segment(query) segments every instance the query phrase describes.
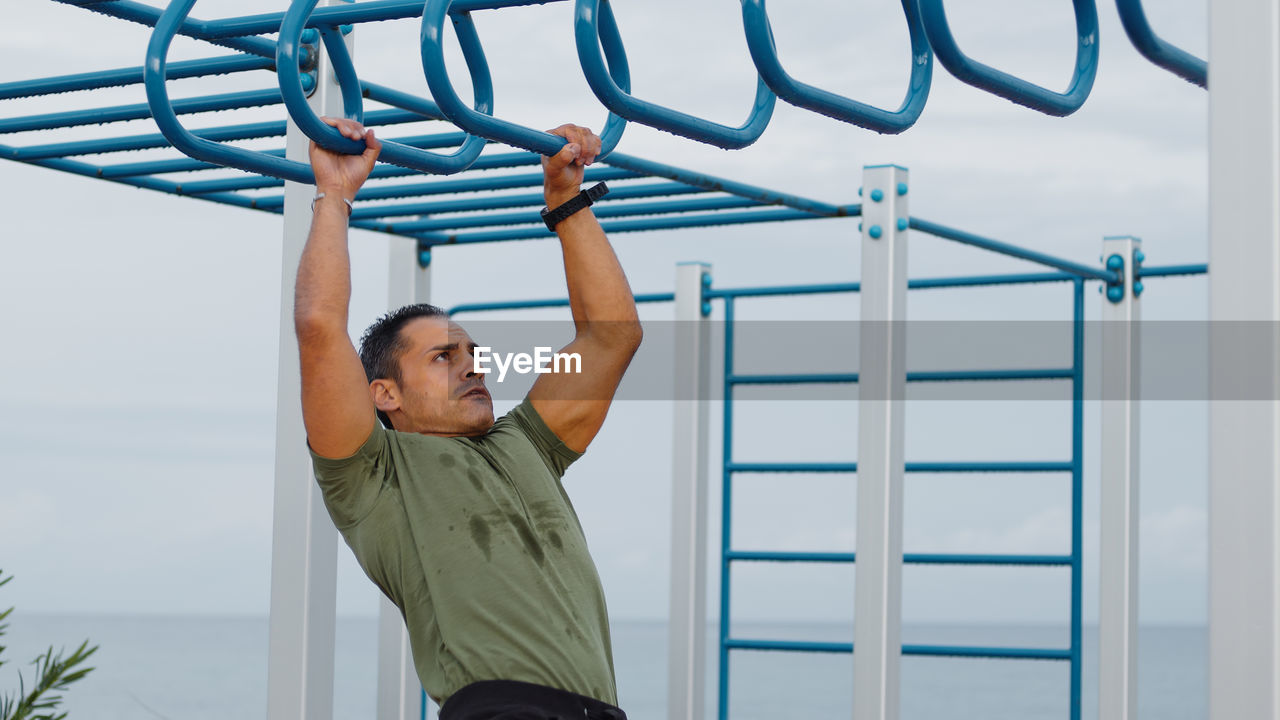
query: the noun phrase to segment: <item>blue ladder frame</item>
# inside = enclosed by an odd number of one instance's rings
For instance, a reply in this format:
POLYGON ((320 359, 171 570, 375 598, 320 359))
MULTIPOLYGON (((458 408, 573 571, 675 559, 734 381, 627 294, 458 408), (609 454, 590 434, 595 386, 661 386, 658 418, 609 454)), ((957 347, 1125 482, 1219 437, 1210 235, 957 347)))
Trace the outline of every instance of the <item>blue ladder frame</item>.
MULTIPOLYGON (((917 289, 1048 282, 1071 282, 1073 286, 1073 358, 1071 367, 1035 370, 940 372, 908 372, 907 382, 933 382, 979 380, 1070 380, 1072 384, 1072 453, 1069 461, 964 463, 956 462, 907 462, 904 470, 909 473, 1069 473, 1072 481, 1072 508, 1071 553, 1067 555, 1024 555, 905 553, 903 561, 909 564, 941 564, 1069 567, 1071 571, 1070 647, 1063 649, 917 645, 903 645, 903 655, 1066 661, 1070 663, 1070 719, 1079 720, 1081 715, 1083 448, 1084 278, 1066 272, 1040 274, 908 281, 908 288, 917 289)), ((733 475, 740 473, 857 473, 857 463, 738 463, 733 461, 733 389, 740 385, 835 383, 857 383, 857 373, 792 375, 738 375, 733 362, 735 303, 736 298, 767 295, 860 292, 859 283, 840 285, 817 285, 748 289, 704 289, 704 303, 716 298, 724 300, 725 343, 723 389, 722 514, 718 697, 718 719, 728 720, 730 650, 851 653, 854 649, 851 643, 805 642, 735 638, 730 636, 731 565, 736 562, 855 563, 856 553, 746 551, 733 549, 731 536, 733 475)))

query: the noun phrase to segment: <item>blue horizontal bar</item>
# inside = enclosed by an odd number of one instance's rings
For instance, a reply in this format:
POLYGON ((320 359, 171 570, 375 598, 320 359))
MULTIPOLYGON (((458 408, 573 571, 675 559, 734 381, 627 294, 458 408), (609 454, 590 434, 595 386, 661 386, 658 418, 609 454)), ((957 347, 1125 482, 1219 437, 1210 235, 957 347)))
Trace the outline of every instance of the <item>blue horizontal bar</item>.
MULTIPOLYGON (((1071 660, 1071 650, 1002 647, 957 646, 904 644, 902 648, 902 655, 1027 660, 1071 660)), ((852 653, 854 648, 852 643, 835 643, 800 641, 754 640, 749 639, 729 638, 724 641, 726 649, 747 650, 802 652, 852 653)))
POLYGON ((1072 655, 1070 650, 1026 648, 962 646, 924 645, 904 645, 902 647, 902 655, 919 656, 956 657, 1025 660, 1039 660, 1070 661, 1072 655))
MULTIPOLYGON (((251 178, 204 181, 190 184, 183 189, 183 193, 195 195, 210 192, 224 192, 261 189, 283 186, 283 181, 273 177, 255 176, 251 178)), ((502 168, 538 164, 538 158, 529 153, 499 153, 482 157, 470 166, 474 170, 502 168)), ((399 192, 404 188, 419 188, 422 184, 405 186, 385 186, 371 188, 367 186, 359 192, 356 199, 381 199, 423 194, 419 192, 399 192)), ((370 174, 368 179, 382 179, 421 175, 414 169, 378 164, 370 174)), ((283 196, 269 196, 260 199, 263 208, 283 206, 283 196)), ((507 177, 529 178, 533 175, 493 178, 494 186, 478 189, 499 189, 517 185, 503 185, 502 181, 507 177)), ((520 186, 541 184, 542 176, 538 173, 536 183, 524 182, 520 186)), ((468 181, 455 181, 465 186, 468 181)))
POLYGON ((837 206, 722 178, 686 170, 624 154, 614 152, 604 161, 611 166, 623 168, 647 175, 666 178, 713 191, 723 192, 751 199, 766 205, 782 205, 810 213, 831 217, 861 216, 861 204, 837 206))
MULTIPOLYGON (((1039 461, 1013 461, 1005 462, 905 462, 905 471, 912 473, 1046 473, 1071 472, 1073 467, 1071 462, 1039 461)), ((729 472, 755 473, 857 473, 857 463, 727 463, 724 468, 729 472)))
MULTIPOLYGON (((738 212, 728 212, 704 215, 670 216, 640 220, 627 220, 601 223, 604 230, 610 233, 635 232, 667 229, 784 221, 822 219, 811 213, 786 208, 738 212)), ((553 233, 544 228, 522 229, 502 231, 487 231, 450 236, 446 244, 460 244, 555 237, 553 233)))
MULTIPOLYGON (((140 150, 171 146, 169 142, 160 132, 137 135, 30 146, 10 149, 8 157, 17 160, 34 160, 46 158, 140 150)), ((240 140, 284 136, 286 131, 286 122, 282 120, 242 124, 190 131, 195 136, 213 141, 240 140)), ((366 114, 366 126, 377 126, 398 124, 422 120, 419 114, 401 110, 380 110, 366 114)))
POLYGON ((1074 280, 1076 276, 1069 273, 1025 273, 944 278, 928 278, 912 279, 908 281, 908 288, 913 289, 934 289, 1023 284, 1033 284, 1057 282, 1066 282, 1074 280))
POLYGON ((793 641, 758 640, 729 638, 724 641, 725 648, 737 650, 750 650, 800 652, 850 653, 854 650, 851 643, 840 643, 793 641))
POLYGON ((1119 280, 1117 273, 1059 258, 998 241, 986 238, 935 223, 912 217, 908 222, 910 228, 943 238, 1017 258, 1049 266, 1085 278, 1091 278, 1110 282, 1119 280))
MULTIPOLYGON (((1071 555, 987 554, 905 553, 902 561, 907 564, 954 565, 1012 566, 1071 566, 1072 560, 1071 555)), ((723 554, 727 561, 830 563, 856 563, 856 552, 791 552, 769 551, 728 551, 723 554)))
POLYGON ((1139 265, 1137 275, 1140 278, 1180 276, 1208 274, 1208 264, 1189 264, 1184 265, 1155 266, 1147 267, 1139 265))
POLYGON ((903 562, 910 564, 952 565, 1015 566, 1071 566, 1073 559, 1071 555, 1048 555, 1002 554, 976 554, 904 553, 903 562))
POLYGON ((845 384, 858 382, 858 374, 799 374, 777 375, 764 374, 750 375, 732 375, 726 378, 726 382, 732 385, 770 385, 793 384, 845 384))
POLYGON ((855 553, 825 552, 781 552, 759 551, 728 551, 723 554, 725 559, 729 561, 795 562, 832 563, 852 563, 856 560, 855 553))
MULTIPOLYGON (((440 194, 485 191, 540 186, 544 183, 542 173, 525 174, 440 180, 402 185, 364 187, 357 195, 356 200, 374 200, 440 194)), ((584 182, 595 182, 605 180, 617 180, 637 178, 643 176, 627 171, 604 167, 591 167, 586 169, 584 182)), ((283 206, 283 196, 269 196, 258 199, 258 207, 270 208, 283 206)), ((477 167, 486 158, 482 157, 476 164, 477 167)))
MULTIPOLYGON (((399 216, 429 215, 438 213, 465 212, 545 205, 545 196, 540 193, 457 199, 453 200, 371 206, 364 206, 353 210, 352 218, 374 218, 399 216)), ((708 192, 703 189, 673 182, 664 182, 644 185, 633 185, 610 188, 609 199, 629 199, 703 193, 708 192)))
MULTIPOLYGON (((1036 369, 945 371, 925 371, 907 372, 906 382, 996 381, 1011 380, 1038 380, 1071 379, 1075 376, 1071 368, 1059 369, 1036 369)), ((856 373, 830 374, 777 374, 733 375, 726 379, 732 385, 817 384, 842 384, 857 383, 860 376, 856 373)))
MULTIPOLYGON (((551 299, 462 304, 454 306, 447 311, 451 315, 458 313, 555 307, 567 307, 571 304, 567 298, 551 299)), ((674 293, 650 293, 634 295, 635 302, 641 304, 645 303, 668 302, 674 301, 674 293)))
MULTIPOLYGON (((275 43, 269 40, 253 37, 219 38, 212 36, 208 29, 211 23, 188 17, 179 27, 178 33, 185 36, 208 41, 214 44, 257 55, 274 60, 276 55, 275 43)), ((154 28, 165 9, 129 0, 112 0, 104 2, 93 0, 55 0, 65 4, 84 7, 103 14, 149 26, 154 28)))
POLYGON ((795 295, 860 292, 860 283, 828 283, 822 284, 779 286, 752 288, 738 288, 708 289, 704 291, 704 297, 708 298, 745 297, 754 297, 784 295, 795 295))
MULTIPOLYGON (((643 203, 619 204, 603 201, 592 208, 593 215, 601 219, 615 217, 708 211, 758 206, 756 202, 742 198, 722 196, 690 200, 643 203)), ((475 215, 464 217, 450 217, 408 221, 386 225, 386 231, 407 234, 424 230, 447 230, 464 228, 491 227, 529 224, 545 227, 540 215, 536 210, 515 213, 475 215)))
MULTIPOLYGON (((9 133, 79 126, 151 118, 151 109, 147 103, 68 111, 4 119, 0 121, 0 133, 9 133)), ((261 90, 237 92, 217 95, 187 98, 173 101, 172 106, 177 115, 274 105, 281 103, 279 90, 275 88, 261 90)))
MULTIPOLYGON (((222 166, 213 163, 187 158, 110 165, 103 167, 101 177, 121 177, 179 172, 187 172, 221 168, 222 166)), ((422 148, 434 148, 455 146, 462 142, 465 136, 461 133, 446 133, 395 138, 394 141, 407 146, 422 148)), ((285 157, 285 149, 272 149, 259 151, 266 155, 277 157, 285 157)))
POLYGON ((857 469, 857 463, 726 463, 724 467, 727 472, 736 473, 855 473, 857 469))
MULTIPOLYGON (((424 4, 421 0, 367 0, 359 3, 321 8, 316 8, 305 23, 305 27, 313 27, 372 22, 422 17, 424 4)), ((277 32, 285 13, 270 13, 257 15, 228 18, 204 22, 203 38, 222 38, 264 34, 277 32)), ((450 9, 451 14, 501 8, 548 4, 565 0, 455 0, 450 9)))
POLYGON ((1060 369, 1030 369, 943 371, 920 371, 908 372, 906 376, 907 382, 987 381, 1074 379, 1074 370, 1070 368, 1060 369))
MULTIPOLYGON (((143 68, 139 67, 90 72, 6 83, 0 84, 0 100, 49 95, 77 91, 141 84, 143 80, 143 68)), ((172 63, 167 66, 166 78, 175 79, 226 74, 261 69, 274 69, 274 60, 250 55, 235 55, 172 63)))
POLYGON ((905 462, 905 471, 912 473, 1048 473, 1073 472, 1072 462, 1059 462, 1014 461, 1010 462, 905 462))

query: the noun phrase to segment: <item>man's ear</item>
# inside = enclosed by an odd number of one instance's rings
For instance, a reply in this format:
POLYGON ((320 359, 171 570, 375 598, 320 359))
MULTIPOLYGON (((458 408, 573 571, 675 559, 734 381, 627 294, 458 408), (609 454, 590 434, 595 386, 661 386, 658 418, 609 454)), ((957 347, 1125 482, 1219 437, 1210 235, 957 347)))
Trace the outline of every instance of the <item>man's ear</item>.
POLYGON ((380 378, 371 382, 370 387, 372 398, 376 408, 384 413, 388 414, 401 408, 398 386, 393 380, 380 378))

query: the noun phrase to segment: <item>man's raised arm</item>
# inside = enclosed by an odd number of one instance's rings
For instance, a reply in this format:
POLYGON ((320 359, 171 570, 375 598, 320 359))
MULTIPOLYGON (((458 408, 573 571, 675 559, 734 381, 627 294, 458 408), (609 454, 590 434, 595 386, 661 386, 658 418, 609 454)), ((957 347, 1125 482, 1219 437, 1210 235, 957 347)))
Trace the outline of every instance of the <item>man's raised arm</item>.
POLYGON ((325 120, 355 141, 364 138, 367 148, 362 155, 343 155, 325 150, 312 143, 310 153, 318 193, 324 196, 316 200, 311 230, 301 257, 295 291, 295 326, 300 348, 303 417, 310 447, 322 457, 343 458, 354 454, 371 434, 377 419, 364 369, 348 334, 348 311, 351 292, 350 265, 347 244, 348 205, 371 171, 381 146, 372 134, 352 120, 325 120))
MULTIPOLYGON (((619 262, 594 214, 587 207, 560 221, 555 228, 562 247, 570 304, 576 330, 575 338, 562 352, 581 355, 581 373, 541 374, 529 392, 530 401, 544 422, 571 450, 584 451, 602 425, 619 382, 640 343, 642 334, 633 296, 619 262)), ((557 155, 543 159, 544 193, 548 208, 555 209, 579 193, 586 165, 594 161, 602 141, 588 129, 566 124, 551 132, 569 141, 557 155)))

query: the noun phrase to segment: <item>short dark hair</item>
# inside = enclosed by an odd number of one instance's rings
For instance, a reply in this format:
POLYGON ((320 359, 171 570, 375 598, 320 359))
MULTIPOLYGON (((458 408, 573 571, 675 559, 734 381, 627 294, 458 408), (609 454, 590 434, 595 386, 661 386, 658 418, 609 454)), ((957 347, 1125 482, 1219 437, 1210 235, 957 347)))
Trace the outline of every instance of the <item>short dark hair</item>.
MULTIPOLYGON (((391 379, 398 384, 402 382, 402 377, 399 358, 406 345, 400 330, 410 321, 420 317, 448 317, 448 313, 438 306, 423 303, 404 306, 382 316, 366 329, 361 338, 359 354, 369 383, 377 379, 391 379)), ((394 428, 389 418, 382 410, 377 410, 377 416, 387 429, 394 428)))

